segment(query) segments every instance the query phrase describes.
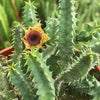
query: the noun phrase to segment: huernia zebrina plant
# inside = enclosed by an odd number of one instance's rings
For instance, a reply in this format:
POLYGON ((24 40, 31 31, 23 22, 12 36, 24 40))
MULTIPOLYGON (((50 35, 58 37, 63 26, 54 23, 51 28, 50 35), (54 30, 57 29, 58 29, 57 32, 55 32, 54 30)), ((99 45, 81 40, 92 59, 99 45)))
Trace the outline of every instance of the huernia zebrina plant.
POLYGON ((88 40, 84 42, 85 41, 80 39, 82 39, 81 35, 78 35, 77 30, 77 24, 76 26, 77 20, 75 11, 75 7, 76 1, 74 0, 60 0, 59 5, 59 17, 57 18, 49 18, 46 22, 46 26, 43 31, 41 25, 41 21, 37 20, 36 9, 34 5, 34 2, 25 2, 23 21, 23 25, 18 24, 14 27, 13 34, 13 42, 14 52, 11 56, 11 58, 7 67, 7 77, 9 80, 9 82, 17 92, 16 94, 23 100, 100 100, 100 82, 97 80, 95 74, 91 75, 90 71, 95 67, 93 66, 100 66, 100 39, 99 26, 93 25, 95 26, 88 25, 88 26, 90 30, 94 29, 92 32, 88 31, 93 35, 90 35, 91 38, 87 38, 88 40))

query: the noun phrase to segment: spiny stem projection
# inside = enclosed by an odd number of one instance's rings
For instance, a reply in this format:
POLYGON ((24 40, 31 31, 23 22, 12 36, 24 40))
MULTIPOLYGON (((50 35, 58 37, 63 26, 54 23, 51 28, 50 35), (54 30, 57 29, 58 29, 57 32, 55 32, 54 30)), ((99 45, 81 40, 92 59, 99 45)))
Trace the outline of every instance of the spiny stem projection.
POLYGON ((30 76, 34 77, 32 81, 32 82, 36 83, 35 87, 38 89, 37 94, 38 96, 39 94, 39 100, 48 100, 49 97, 49 100, 55 100, 55 95, 54 80, 52 78, 52 73, 49 71, 49 67, 47 66, 46 65, 45 59, 44 61, 41 55, 38 51, 34 51, 34 50, 31 52, 30 53, 27 57, 26 59, 27 59, 26 65, 28 65, 28 70, 26 71, 30 72, 30 76))
POLYGON ((37 24, 37 20, 36 16, 37 18, 36 13, 35 9, 36 9, 34 5, 32 4, 35 2, 28 1, 30 2, 25 2, 24 11, 24 17, 23 15, 24 19, 25 20, 23 20, 26 27, 28 28, 30 25, 32 27, 36 25, 37 24))
POLYGON ((8 66, 8 70, 9 68, 8 72, 9 70, 8 76, 13 86, 14 84, 16 89, 17 88, 20 93, 20 95, 21 95, 23 100, 37 100, 34 98, 36 98, 34 94, 32 92, 32 86, 27 79, 25 75, 24 77, 24 75, 20 67, 21 66, 15 65, 13 64, 12 66, 8 66))
POLYGON ((59 29, 58 33, 59 35, 59 39, 58 39, 60 51, 59 54, 62 58, 61 65, 64 66, 64 63, 68 63, 70 61, 73 54, 74 48, 74 41, 73 43, 74 39, 74 33, 76 32, 74 32, 76 24, 75 14, 77 14, 73 11, 75 10, 74 3, 75 5, 75 0, 60 0, 60 13, 59 22, 60 20, 59 25, 59 29))
POLYGON ((24 32, 21 25, 19 23, 18 25, 14 27, 12 35, 13 36, 13 40, 12 44, 14 48, 14 53, 11 55, 12 59, 13 62, 17 63, 18 62, 19 64, 22 56, 21 54, 23 50, 23 44, 21 39, 22 39, 24 32))
POLYGON ((95 62, 93 58, 95 55, 88 54, 83 56, 79 59, 81 60, 76 61, 76 65, 75 63, 71 65, 73 66, 70 68, 68 68, 70 69, 63 72, 62 71, 62 76, 61 74, 60 79, 65 81, 66 82, 77 82, 75 81, 79 82, 80 78, 82 81, 86 76, 87 78, 87 76, 89 72, 94 66, 96 62, 95 62))

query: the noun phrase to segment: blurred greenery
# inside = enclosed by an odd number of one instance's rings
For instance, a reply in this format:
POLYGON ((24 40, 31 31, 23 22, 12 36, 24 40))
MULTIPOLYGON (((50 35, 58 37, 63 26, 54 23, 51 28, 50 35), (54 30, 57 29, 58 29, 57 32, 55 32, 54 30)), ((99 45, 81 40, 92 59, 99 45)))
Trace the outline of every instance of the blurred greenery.
MULTIPOLYGON (((89 23, 95 23, 100 24, 100 19, 99 21, 100 15, 100 0, 77 0, 78 2, 76 4, 76 9, 77 7, 76 12, 78 13, 77 16, 78 19, 77 26, 78 24, 77 33, 80 37, 81 36, 80 34, 84 35, 81 33, 87 28, 86 25, 87 23, 91 24, 89 23)), ((11 45, 10 43, 11 37, 11 29, 12 31, 11 27, 13 26, 13 22, 16 21, 17 21, 16 13, 15 13, 11 0, 0 0, 0 49, 6 48, 7 47, 11 45)), ((31 0, 31 1, 35 1, 35 6, 37 7, 38 19, 41 20, 43 27, 44 29, 45 25, 45 20, 46 20, 50 17, 58 17, 59 7, 59 0, 31 0)), ((22 14, 24 4, 25 1, 29 1, 30 0, 14 0, 15 4, 19 14, 21 20, 23 20, 23 12, 22 14)))
MULTIPOLYGON (((17 20, 17 18, 12 4, 11 0, 0 0, 0 49, 1 49, 5 48, 11 45, 10 42, 10 36, 11 38, 10 29, 12 28, 10 28, 12 25, 13 21, 17 20)), ((26 0, 14 0, 16 5, 16 7, 20 15, 20 11, 22 10, 23 2, 26 0)))
POLYGON ((99 21, 100 17, 100 0, 78 0, 78 2, 76 4, 78 15, 77 14, 78 22, 78 29, 77 29, 79 33, 82 31, 87 23, 94 23, 94 22, 98 24, 100 24, 100 19, 99 21))

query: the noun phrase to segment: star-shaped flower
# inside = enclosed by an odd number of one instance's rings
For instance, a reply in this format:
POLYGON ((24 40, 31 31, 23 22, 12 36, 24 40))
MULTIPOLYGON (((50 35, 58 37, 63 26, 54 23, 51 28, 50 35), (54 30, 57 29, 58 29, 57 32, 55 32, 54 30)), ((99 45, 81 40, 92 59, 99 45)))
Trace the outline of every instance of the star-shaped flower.
POLYGON ((40 21, 36 26, 32 27, 31 27, 27 30, 25 30, 25 35, 23 39, 22 39, 26 46, 26 49, 31 49, 33 45, 34 49, 41 48, 44 42, 48 41, 50 38, 46 35, 41 27, 40 21))

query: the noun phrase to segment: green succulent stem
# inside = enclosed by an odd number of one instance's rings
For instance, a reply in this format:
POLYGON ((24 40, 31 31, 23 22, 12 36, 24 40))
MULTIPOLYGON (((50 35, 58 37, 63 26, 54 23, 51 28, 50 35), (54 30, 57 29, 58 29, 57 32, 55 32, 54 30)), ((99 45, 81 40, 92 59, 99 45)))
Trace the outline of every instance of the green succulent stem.
POLYGON ((58 35, 59 34, 58 42, 59 44, 59 50, 60 48, 59 54, 62 58, 61 62, 60 60, 60 65, 64 67, 66 64, 64 63, 69 63, 67 62, 71 61, 72 56, 74 53, 74 41, 75 31, 76 23, 76 19, 75 14, 76 16, 75 10, 74 3, 75 5, 75 0, 60 0, 60 7, 59 5, 60 9, 59 23, 58 27, 59 27, 58 35))
POLYGON ((28 100, 30 97, 30 100, 36 100, 36 98, 34 94, 31 92, 33 91, 32 88, 32 84, 30 83, 29 82, 25 75, 24 75, 22 70, 21 70, 20 66, 13 64, 12 66, 8 66, 8 71, 9 71, 8 75, 9 79, 12 84, 13 85, 14 85, 17 90, 18 88, 18 91, 22 97, 23 100, 28 100))
POLYGON ((49 70, 49 68, 50 67, 46 66, 46 61, 43 59, 41 53, 40 55, 37 49, 36 52, 33 48, 31 52, 29 52, 29 54, 30 55, 26 56, 27 62, 26 60, 26 65, 28 65, 27 73, 28 72, 30 72, 30 76, 33 77, 34 77, 32 81, 32 82, 37 84, 34 86, 38 89, 37 94, 38 96, 39 94, 39 100, 48 100, 49 97, 49 100, 55 100, 55 95, 54 80, 52 78, 52 74, 49 70))
POLYGON ((31 26, 32 27, 36 25, 38 20, 37 20, 36 16, 37 17, 36 13, 36 9, 34 5, 34 2, 32 2, 29 0, 29 2, 25 2, 24 11, 24 17, 23 15, 24 20, 23 21, 26 27, 29 28, 31 26))

